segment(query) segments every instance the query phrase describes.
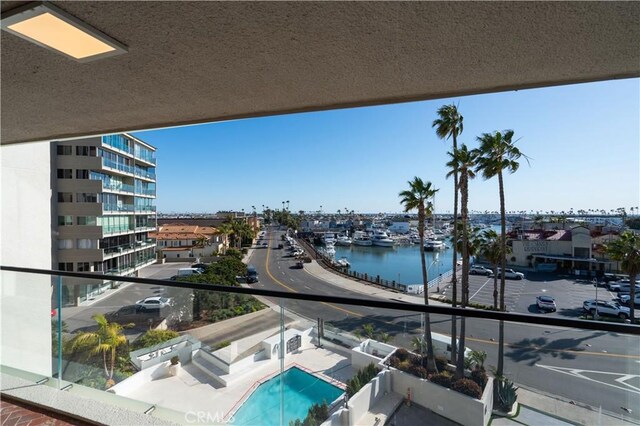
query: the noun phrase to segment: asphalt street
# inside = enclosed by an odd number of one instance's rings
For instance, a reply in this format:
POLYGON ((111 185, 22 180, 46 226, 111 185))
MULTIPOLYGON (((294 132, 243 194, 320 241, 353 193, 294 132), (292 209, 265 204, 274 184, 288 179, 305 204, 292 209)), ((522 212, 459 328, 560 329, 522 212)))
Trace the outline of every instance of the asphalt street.
MULTIPOLYGON (((640 345, 637 337, 611 333, 527 324, 505 323, 505 372, 515 383, 578 403, 602 409, 614 414, 640 420, 640 345), (632 409, 630 414, 622 408, 632 409)), ((371 322, 379 332, 386 332, 393 336, 393 343, 410 347, 411 338, 421 333, 421 315, 400 311, 383 311, 373 308, 284 300, 285 308, 311 319, 323 318, 325 322, 343 330, 352 332, 371 322)), ((344 290, 316 278, 302 269, 293 269, 294 259, 287 256, 288 250, 276 248, 280 242, 281 232, 275 231, 266 237, 270 247, 255 250, 250 261, 260 271, 260 282, 251 286, 275 290, 344 296, 371 299, 375 297, 344 290)), ((563 285, 568 285, 566 292, 585 291, 577 296, 565 296, 575 301, 566 308, 576 310, 575 300, 581 302, 588 291, 595 291, 592 286, 570 283, 521 280, 508 284, 515 291, 511 294, 511 309, 526 313, 535 301, 535 294, 544 294, 543 289, 552 287, 559 295, 563 285)), ((467 348, 486 351, 488 355, 487 365, 496 366, 497 357, 498 323, 490 320, 470 319, 467 323, 467 348)), ((449 335, 450 317, 431 315, 432 331, 449 335)), ((476 291, 488 280, 484 277, 471 277, 477 281, 476 291)), ((493 286, 492 279, 485 287, 493 286)), ((558 316, 564 314, 559 308, 558 316)))

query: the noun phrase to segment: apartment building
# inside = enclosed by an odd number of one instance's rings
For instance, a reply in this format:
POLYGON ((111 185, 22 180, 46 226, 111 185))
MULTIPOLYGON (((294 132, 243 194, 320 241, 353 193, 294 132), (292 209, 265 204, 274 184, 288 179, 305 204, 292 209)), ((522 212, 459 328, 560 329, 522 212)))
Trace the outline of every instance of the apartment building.
MULTIPOLYGON (((155 148, 128 134, 114 134, 105 136, 53 143, 53 197, 54 251, 53 268, 65 271, 94 272, 124 276, 137 275, 137 271, 155 261, 155 240, 148 234, 155 230, 156 166, 155 148)), ((64 283, 63 291, 63 303, 68 306, 78 304, 88 300, 111 286, 118 286, 116 281, 86 284, 77 281, 64 283)))

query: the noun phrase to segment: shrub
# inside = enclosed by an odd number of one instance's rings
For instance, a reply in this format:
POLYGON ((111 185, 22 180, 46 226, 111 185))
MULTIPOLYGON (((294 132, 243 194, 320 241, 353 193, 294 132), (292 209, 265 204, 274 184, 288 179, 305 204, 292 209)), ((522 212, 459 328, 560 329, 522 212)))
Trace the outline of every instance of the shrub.
POLYGON ((132 349, 137 349, 151 347, 169 340, 179 337, 179 335, 177 332, 170 330, 149 330, 137 339, 132 345, 132 349))
POLYGON ((322 424, 329 416, 329 412, 327 404, 324 400, 322 404, 314 404, 309 408, 308 413, 305 419, 301 422, 299 418, 294 421, 290 421, 289 426, 318 426, 322 424))
POLYGON ((502 409, 506 412, 511 411, 513 405, 517 400, 517 394, 516 392, 518 388, 514 386, 513 382, 508 379, 504 378, 503 380, 498 380, 496 386, 497 402, 502 409))
POLYGON ((484 389, 488 380, 488 377, 484 369, 474 369, 471 373, 471 380, 472 380, 479 385, 482 390, 484 389))
POLYGON ((394 355, 402 362, 406 361, 409 357, 409 353, 406 349, 402 348, 400 348, 396 350, 394 355))
POLYGON ((482 391, 479 385, 473 381, 469 379, 464 378, 456 381, 451 384, 451 389, 477 399, 480 399, 482 396, 482 391))
POLYGON ((170 359, 171 365, 175 365, 179 364, 179 358, 178 356, 174 356, 170 359))
POLYGON ((447 366, 448 362, 447 358, 444 356, 436 356, 435 359, 436 366, 439 372, 440 371, 445 371, 447 366))
POLYGON ((408 373, 420 378, 425 379, 429 378, 428 377, 428 373, 427 369, 421 366, 417 365, 410 365, 407 371, 408 373))
POLYGON ((400 359, 395 355, 392 355, 388 360, 388 365, 395 368, 399 368, 399 367, 401 363, 400 359))
POLYGON ((449 388, 451 387, 452 380, 452 376, 450 372, 446 371, 443 371, 443 372, 436 374, 431 377, 430 381, 436 384, 449 388))
POLYGON ((347 388, 347 393, 349 397, 353 396, 356 393, 372 379, 377 375, 380 370, 372 363, 357 372, 354 377, 346 382, 347 388))

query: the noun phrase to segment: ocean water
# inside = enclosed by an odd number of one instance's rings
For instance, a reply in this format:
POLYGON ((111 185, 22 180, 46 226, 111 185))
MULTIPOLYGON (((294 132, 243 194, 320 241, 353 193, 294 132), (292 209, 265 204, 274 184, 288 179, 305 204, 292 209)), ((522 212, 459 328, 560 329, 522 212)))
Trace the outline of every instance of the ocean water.
POLYGON ((303 420, 307 416, 308 410, 314 403, 320 404, 324 401, 329 405, 344 393, 343 390, 297 368, 294 367, 260 385, 233 416, 233 426, 267 426, 280 424, 280 403, 281 397, 280 380, 283 380, 284 416, 284 426, 297 419, 303 420))
MULTIPOLYGON (((421 262, 419 245, 414 245, 389 247, 369 246, 335 246, 337 260, 345 256, 351 265, 351 270, 367 274, 374 277, 378 275, 383 279, 404 284, 422 284, 421 262)), ((452 262, 453 250, 449 248, 435 252, 425 252, 428 271, 428 279, 430 280, 452 269, 452 262)), ((447 246, 451 247, 451 241, 446 241, 447 246)))

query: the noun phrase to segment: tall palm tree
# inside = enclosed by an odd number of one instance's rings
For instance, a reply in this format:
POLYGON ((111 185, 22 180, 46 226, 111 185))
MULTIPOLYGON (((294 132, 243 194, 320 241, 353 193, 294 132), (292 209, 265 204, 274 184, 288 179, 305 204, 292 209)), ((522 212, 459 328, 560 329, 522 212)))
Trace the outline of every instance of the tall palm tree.
POLYGON ((629 304, 630 310, 630 318, 632 325, 635 321, 635 311, 634 307, 636 278, 640 271, 640 237, 631 231, 626 231, 621 234, 619 239, 605 245, 607 252, 611 259, 621 262, 621 266, 622 270, 629 274, 630 284, 630 300, 629 304))
MULTIPOLYGON (((490 179, 497 176, 499 184, 500 211, 501 223, 501 245, 502 253, 506 253, 506 219, 504 189, 503 172, 515 173, 519 167, 518 161, 523 155, 515 145, 513 130, 507 130, 503 132, 485 133, 476 138, 481 145, 477 150, 478 157, 476 171, 481 172, 484 179, 490 179)), ((499 376, 503 376, 504 362, 504 321, 499 321, 499 347, 497 372, 499 376)), ((506 256, 502 256, 501 262, 500 291, 500 310, 505 311, 504 295, 505 289, 505 279, 504 272, 506 268, 506 256)))
POLYGON ((221 223, 217 228, 219 232, 223 234, 223 254, 226 254, 226 250, 228 243, 228 238, 230 234, 232 234, 233 230, 230 224, 228 223, 221 223))
MULTIPOLYGON (((424 245, 424 228, 426 216, 431 213, 433 206, 429 200, 433 198, 438 189, 434 188, 431 182, 424 182, 420 177, 414 177, 413 181, 409 181, 409 189, 399 193, 405 213, 415 209, 418 209, 418 231, 420 243, 420 250, 423 284, 425 289, 423 289, 425 305, 429 305, 428 292, 428 279, 425 254, 424 245)), ((431 332, 430 318, 429 313, 425 313, 425 326, 424 335, 427 346, 427 368, 433 370, 437 370, 436 366, 433 346, 431 332)))
MULTIPOLYGON (((461 199, 461 216, 462 220, 461 227, 462 236, 461 240, 462 268, 462 290, 461 307, 465 308, 469 302, 469 268, 470 264, 469 243, 468 208, 468 182, 475 177, 474 167, 476 166, 477 154, 475 150, 470 151, 464 143, 460 148, 448 153, 450 160, 446 165, 450 170, 446 177, 458 174, 459 178, 459 187, 461 199)), ((456 366, 456 377, 463 378, 464 374, 464 356, 466 324, 466 318, 461 316, 459 344, 456 366)))
POLYGON ((488 229, 483 232, 481 245, 478 254, 487 260, 491 264, 493 272, 494 282, 493 298, 494 300, 494 309, 498 309, 499 306, 498 301, 498 277, 497 268, 503 257, 510 253, 510 247, 507 246, 507 252, 503 255, 501 244, 501 241, 497 233, 493 229, 488 229))
POLYGON ((122 331, 123 327, 119 323, 110 322, 101 314, 97 314, 92 317, 98 323, 98 329, 94 332, 85 332, 81 333, 74 338, 72 345, 73 349, 85 347, 90 349, 92 354, 102 354, 105 374, 107 378, 107 387, 113 385, 113 377, 117 351, 119 347, 127 344, 127 340, 122 331))
MULTIPOLYGON (((463 131, 463 117, 459 112, 456 105, 451 104, 440 107, 437 112, 439 118, 433 121, 432 125, 436 130, 436 135, 441 139, 445 140, 451 138, 454 152, 457 148, 457 138, 463 131)), ((457 172, 453 173, 454 181, 454 202, 453 215, 454 219, 453 242, 458 240, 457 234, 458 206, 459 185, 457 172)), ((457 304, 457 252, 454 250, 452 258, 452 268, 453 272, 451 280, 452 288, 452 305, 454 308, 457 304)), ((452 359, 455 359, 457 354, 456 349, 456 317, 452 315, 451 330, 452 359)))

